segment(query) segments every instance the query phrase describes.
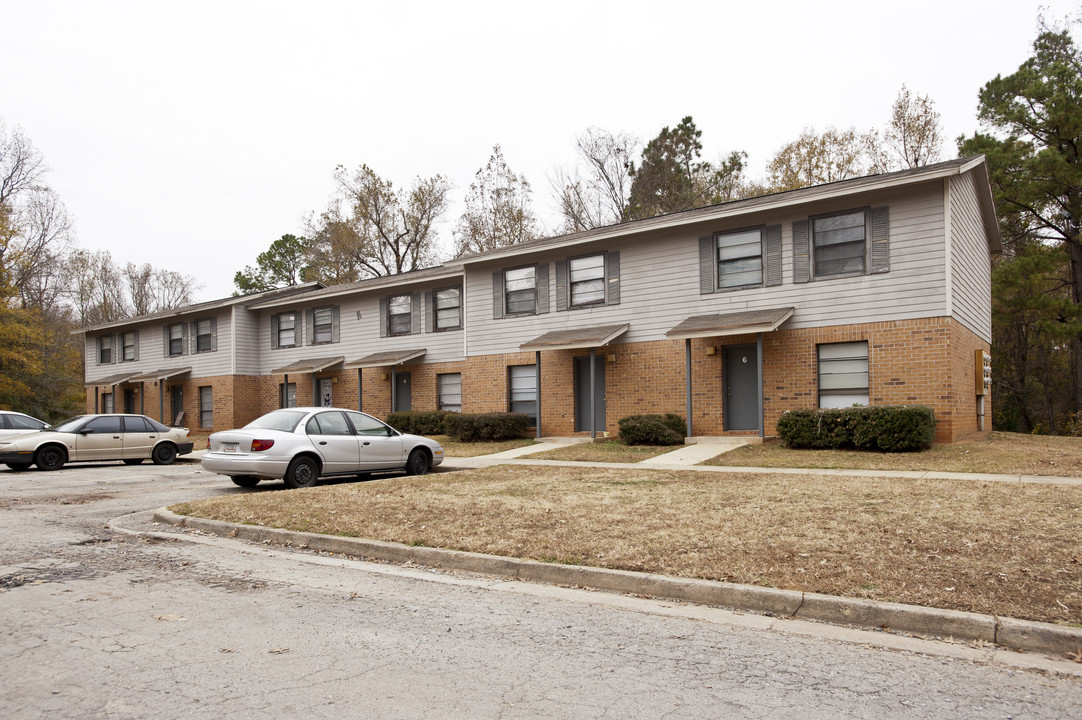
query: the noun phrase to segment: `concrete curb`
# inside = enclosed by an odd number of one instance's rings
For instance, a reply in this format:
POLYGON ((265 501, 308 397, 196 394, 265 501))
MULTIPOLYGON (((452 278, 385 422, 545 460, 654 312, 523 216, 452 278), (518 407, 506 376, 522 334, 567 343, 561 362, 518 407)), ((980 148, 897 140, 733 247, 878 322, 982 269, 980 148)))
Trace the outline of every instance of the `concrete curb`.
POLYGON ((559 585, 575 586, 634 595, 646 595, 693 603, 764 613, 775 616, 913 633, 966 641, 994 643, 1010 649, 1042 653, 1062 660, 1082 651, 1082 629, 972 613, 703 580, 678 578, 646 573, 579 566, 553 564, 475 553, 252 526, 178 515, 163 507, 153 512, 155 521, 224 536, 400 563, 408 563, 559 585))

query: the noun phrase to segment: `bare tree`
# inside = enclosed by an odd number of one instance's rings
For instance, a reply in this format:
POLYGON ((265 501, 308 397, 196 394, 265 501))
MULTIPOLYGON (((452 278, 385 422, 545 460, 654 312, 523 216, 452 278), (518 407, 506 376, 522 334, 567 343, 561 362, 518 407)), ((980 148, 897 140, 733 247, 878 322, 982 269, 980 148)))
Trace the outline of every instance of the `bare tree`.
POLYGON ((538 222, 530 206, 532 191, 527 178, 512 171, 505 160, 499 144, 494 147, 486 166, 478 170, 466 196, 464 214, 460 217, 455 233, 457 258, 467 254, 483 252, 533 239, 538 235, 538 222))
POLYGON ((579 165, 571 171, 557 169, 555 179, 549 180, 560 208, 562 232, 576 232, 621 222, 626 214, 632 179, 630 172, 634 155, 639 152, 639 139, 624 133, 616 135, 596 127, 590 127, 575 139, 579 165))
POLYGON ((806 128, 798 139, 783 146, 767 166, 768 177, 767 184, 770 191, 779 192, 807 186, 833 182, 876 172, 880 170, 877 158, 873 152, 876 137, 871 133, 860 133, 854 128, 842 130, 829 128, 821 134, 810 128, 806 128))
POLYGON ((915 95, 903 84, 898 96, 893 104, 890 119, 884 133, 885 144, 893 156, 889 163, 896 168, 915 168, 939 161, 942 155, 943 133, 939 113, 935 110, 933 101, 927 96, 915 95))
POLYGON ((6 204, 12 196, 35 189, 46 170, 42 156, 18 126, 9 133, 4 122, 0 119, 0 204, 6 204))

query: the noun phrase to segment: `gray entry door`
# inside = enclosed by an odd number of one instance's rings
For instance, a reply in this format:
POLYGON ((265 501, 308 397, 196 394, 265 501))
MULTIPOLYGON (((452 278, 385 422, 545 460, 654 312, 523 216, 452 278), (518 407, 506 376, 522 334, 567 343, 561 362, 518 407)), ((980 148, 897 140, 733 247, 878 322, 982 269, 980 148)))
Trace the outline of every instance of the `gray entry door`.
POLYGON ((759 430, 758 393, 758 362, 756 345, 736 345, 724 347, 723 385, 725 390, 724 407, 724 430, 759 430))
POLYGON ((411 411, 411 374, 408 372, 398 372, 396 375, 396 386, 395 406, 394 411, 399 412, 411 411))
MULTIPOLYGON (((590 431, 589 413, 590 403, 589 399, 590 381, 590 357, 574 357, 575 428, 576 431, 590 431)), ((605 360, 603 354, 594 357, 594 400, 595 418, 594 431, 601 432, 606 430, 605 421, 606 416, 605 403, 605 360)))

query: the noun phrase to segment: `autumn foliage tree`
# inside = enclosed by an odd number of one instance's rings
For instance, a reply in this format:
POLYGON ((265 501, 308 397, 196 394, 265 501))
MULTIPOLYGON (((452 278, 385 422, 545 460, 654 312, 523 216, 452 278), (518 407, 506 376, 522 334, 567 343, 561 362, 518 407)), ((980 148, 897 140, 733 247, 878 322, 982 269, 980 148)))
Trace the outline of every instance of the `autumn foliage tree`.
POLYGON ((525 177, 515 173, 507 164, 499 144, 494 147, 486 166, 478 170, 465 198, 465 210, 455 229, 455 256, 484 252, 534 239, 539 234, 539 225, 531 206, 532 189, 525 177))

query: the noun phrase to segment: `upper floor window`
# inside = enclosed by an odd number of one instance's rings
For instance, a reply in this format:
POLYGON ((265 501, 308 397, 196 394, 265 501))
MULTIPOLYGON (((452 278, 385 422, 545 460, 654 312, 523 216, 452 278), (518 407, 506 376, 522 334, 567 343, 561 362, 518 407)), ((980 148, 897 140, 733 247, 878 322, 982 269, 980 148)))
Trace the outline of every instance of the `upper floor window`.
POLYGON ((824 344, 818 345, 818 372, 819 408, 843 408, 855 405, 869 405, 869 366, 868 343, 864 341, 824 344))
POLYGON ((865 272, 866 250, 866 211, 860 210, 820 217, 812 218, 812 239, 814 258, 814 275, 818 277, 847 274, 857 274, 865 272))
POLYGON ((211 319, 202 319, 195 322, 196 346, 196 352, 210 352, 213 348, 213 325, 211 319))
POLYGON ((412 294, 404 294, 389 297, 387 304, 388 309, 387 318, 387 330, 389 335, 403 335, 412 333, 412 294))
POLYGON ((272 338, 274 342, 274 347, 282 348, 285 347, 295 347, 297 344, 297 316, 296 312, 291 311, 277 314, 272 318, 272 338))
POLYGON ((434 319, 433 330, 438 331, 457 329, 462 328, 461 288, 454 287, 436 290, 433 295, 434 313, 434 319))
POLYGON ((507 315, 526 314, 534 314, 537 310, 537 292, 535 266, 521 268, 504 271, 505 306, 507 315))
POLYGON ((313 343, 330 343, 333 339, 333 312, 331 307, 314 309, 312 313, 313 331, 313 343))
POLYGON ((762 229, 754 229, 717 235, 717 286, 720 289, 762 284, 762 229))
POLYGON ((125 362, 129 361, 133 361, 137 359, 136 332, 127 332, 122 335, 122 351, 121 360, 125 362))
POLYGON ((98 337, 98 346, 99 364, 111 364, 113 361, 113 350, 114 338, 110 335, 98 337))
POLYGON ((570 259, 569 266, 570 305, 574 307, 601 304, 605 303, 605 254, 570 259))
POLYGON ((184 354, 184 323, 177 323, 167 326, 167 356, 178 356, 184 354))

